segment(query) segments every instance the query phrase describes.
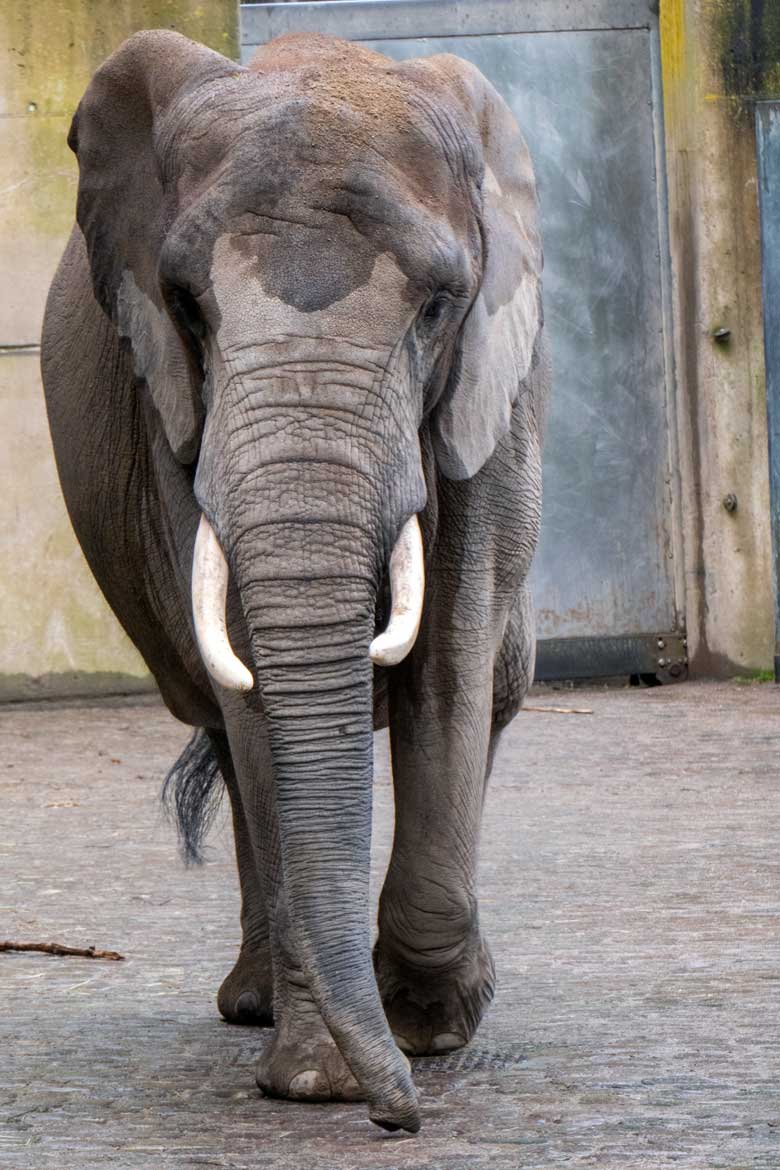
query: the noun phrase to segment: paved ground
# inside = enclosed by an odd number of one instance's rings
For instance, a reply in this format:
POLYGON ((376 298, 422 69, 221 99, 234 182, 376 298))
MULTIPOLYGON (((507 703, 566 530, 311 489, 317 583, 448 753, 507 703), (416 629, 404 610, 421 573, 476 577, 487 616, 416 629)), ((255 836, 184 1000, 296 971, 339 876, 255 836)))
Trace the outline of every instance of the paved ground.
MULTIPOLYGON (((15 1170, 174 1167, 289 1167, 295 1170, 461 1170, 535 1168, 771 1168, 780 1166, 780 827, 778 692, 771 686, 689 684, 675 688, 542 694, 534 704, 592 707, 591 716, 524 712, 508 732, 485 813, 482 908, 500 972, 498 996, 474 1043, 460 1055, 415 1063, 425 1113, 419 1137, 386 1137, 368 1123, 363 1106, 303 1106, 264 1100, 253 1085, 253 1059, 266 1034, 221 1024, 213 1002, 218 983, 231 964, 238 938, 237 897, 225 823, 213 836, 209 864, 197 871, 183 871, 156 799, 161 776, 187 734, 160 707, 0 709, 0 937, 52 940, 120 949, 125 964, 0 953, 0 1165, 15 1170)), ((382 744, 378 747, 376 871, 385 860, 392 808, 382 744)))

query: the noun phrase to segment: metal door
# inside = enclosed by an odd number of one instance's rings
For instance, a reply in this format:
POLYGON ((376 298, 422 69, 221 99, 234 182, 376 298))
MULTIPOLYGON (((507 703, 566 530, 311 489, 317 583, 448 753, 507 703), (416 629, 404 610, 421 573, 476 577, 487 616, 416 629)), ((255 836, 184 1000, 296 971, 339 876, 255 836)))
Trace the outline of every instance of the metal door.
POLYGON ((449 51, 470 60, 493 82, 511 106, 528 141, 539 181, 545 254, 545 309, 552 345, 554 374, 553 399, 545 442, 543 528, 532 577, 539 636, 537 678, 680 671, 685 660, 683 628, 675 593, 675 524, 673 516, 672 395, 667 293, 668 267, 659 108, 658 30, 655 0, 355 0, 243 6, 243 60, 249 60, 256 46, 286 31, 320 31, 360 41, 398 59, 449 51))
POLYGON ((780 101, 761 101, 756 105, 756 124, 762 257, 762 271, 767 417, 769 448, 770 495, 774 599, 774 682, 780 682, 780 101))

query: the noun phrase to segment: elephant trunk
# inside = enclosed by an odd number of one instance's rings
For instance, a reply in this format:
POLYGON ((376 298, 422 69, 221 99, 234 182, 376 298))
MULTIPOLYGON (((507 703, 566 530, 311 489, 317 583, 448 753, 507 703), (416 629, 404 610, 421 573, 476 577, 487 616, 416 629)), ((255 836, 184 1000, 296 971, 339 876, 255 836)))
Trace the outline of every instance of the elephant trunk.
POLYGON ((423 592, 422 551, 416 515, 425 500, 415 416, 403 407, 401 379, 395 374, 385 390, 398 396, 387 416, 393 433, 375 432, 378 364, 357 351, 340 360, 330 352, 298 351, 268 369, 269 351, 248 346, 234 363, 219 385, 207 417, 196 478, 196 494, 209 519, 202 520, 194 559, 193 600, 198 637, 205 663, 220 682, 235 689, 247 685, 246 669, 230 648, 225 629, 226 554, 241 601, 257 688, 267 724, 274 769, 285 918, 310 991, 341 1053, 368 1099, 370 1115, 378 1124, 415 1131, 419 1126, 417 1099, 407 1060, 394 1043, 382 1006, 371 961, 369 891, 373 757, 373 661, 391 665, 411 649, 419 623, 423 592), (374 640, 378 585, 389 551, 393 610, 386 632, 374 640))
POLYGON ((274 762, 284 893, 299 958, 312 994, 337 1045, 367 1097, 371 1119, 388 1128, 419 1128, 417 1099, 408 1064, 391 1035, 376 984, 370 952, 369 890, 373 756, 372 665, 366 652, 373 625, 366 613, 360 621, 354 615, 328 629, 326 641, 319 645, 316 630, 285 631, 286 649, 275 645, 272 662, 262 671, 262 690, 274 762))
POLYGON ((374 976, 370 947, 369 889, 373 761, 372 666, 368 651, 374 630, 375 552, 364 532, 361 550, 339 566, 329 548, 300 557, 301 548, 270 562, 252 546, 237 549, 236 575, 251 639, 274 764, 283 889, 293 939, 308 986, 337 1045, 367 1097, 371 1119, 385 1127, 415 1130, 419 1125, 417 1099, 408 1063, 397 1047, 388 1026, 374 976))
MULTIPOLYGON (((273 755, 284 897, 293 940, 307 983, 329 1030, 367 1098, 371 1119, 387 1128, 419 1129, 417 1097, 407 1060, 396 1045, 388 1025, 375 980, 370 949, 369 887, 373 764, 373 668, 370 647, 380 643, 373 657, 406 653, 416 633, 422 599, 421 545, 416 517, 403 527, 392 560, 394 610, 387 632, 373 642, 378 552, 369 528, 361 532, 349 554, 333 553, 341 527, 337 521, 311 546, 311 526, 292 524, 285 532, 265 510, 265 518, 231 542, 231 560, 246 620, 273 755), (263 540, 264 530, 271 531, 272 552, 263 540), (381 642, 390 634, 390 650, 381 642)), ((226 632, 224 605, 229 567, 209 521, 202 517, 193 563, 193 608, 203 659, 219 683, 244 690, 253 677, 232 651, 226 632)))

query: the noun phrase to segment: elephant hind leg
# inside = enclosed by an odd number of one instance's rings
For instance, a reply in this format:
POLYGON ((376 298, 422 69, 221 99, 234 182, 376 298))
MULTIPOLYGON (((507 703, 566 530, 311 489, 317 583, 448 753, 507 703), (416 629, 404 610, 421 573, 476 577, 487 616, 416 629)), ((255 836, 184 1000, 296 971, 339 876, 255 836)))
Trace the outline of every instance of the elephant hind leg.
POLYGON ((259 867, 252 848, 232 759, 225 732, 198 728, 165 779, 162 801, 175 813, 182 853, 187 863, 202 863, 202 843, 220 804, 224 783, 230 799, 241 894, 242 943, 237 961, 219 989, 217 1001, 220 1014, 230 1023, 270 1026, 273 1022, 272 1003, 272 977, 267 914, 259 867))
POLYGON ((229 1023, 270 1027, 273 1023, 273 978, 266 897, 261 874, 261 863, 252 844, 245 810, 227 738, 224 732, 211 731, 209 738, 230 798, 238 873, 240 882, 242 942, 236 962, 218 990, 217 1005, 221 1015, 229 1023))

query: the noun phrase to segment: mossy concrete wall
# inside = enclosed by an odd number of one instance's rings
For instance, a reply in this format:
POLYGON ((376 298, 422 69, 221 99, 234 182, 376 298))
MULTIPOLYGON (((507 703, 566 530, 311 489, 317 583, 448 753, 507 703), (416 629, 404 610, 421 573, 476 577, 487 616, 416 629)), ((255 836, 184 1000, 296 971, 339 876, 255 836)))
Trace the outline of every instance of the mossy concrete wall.
POLYGON ((699 674, 726 674, 772 666, 773 616, 768 465, 754 111, 755 98, 780 94, 780 4, 762 0, 661 0, 661 36, 674 295, 675 340, 679 410, 678 424, 685 552, 685 601, 692 668, 699 674), (728 511, 723 500, 734 497, 737 508, 728 511))
POLYGON ((143 28, 168 27, 209 45, 233 59, 239 56, 239 29, 237 0, 48 0, 44 3, 4 0, 0 8, 0 157, 3 161, 0 183, 0 433, 3 445, 0 484, 0 699, 143 689, 151 685, 145 666, 122 632, 95 585, 73 535, 60 494, 47 427, 40 382, 38 345, 46 293, 73 222, 78 168, 65 140, 72 114, 94 70, 129 34, 143 28))

